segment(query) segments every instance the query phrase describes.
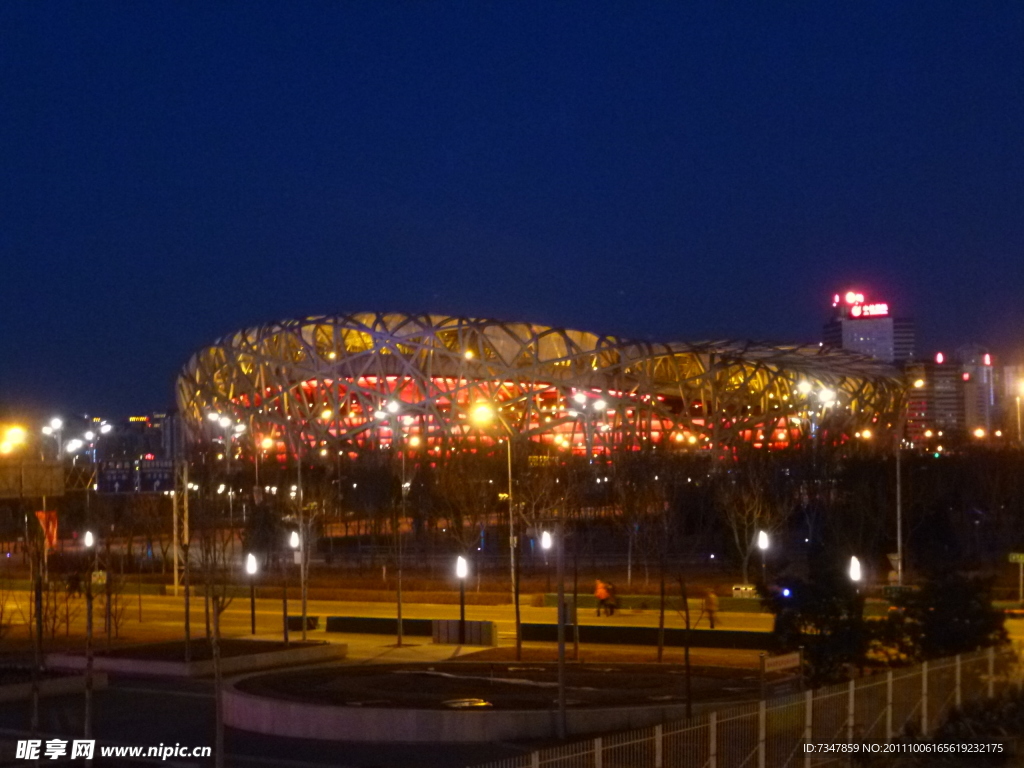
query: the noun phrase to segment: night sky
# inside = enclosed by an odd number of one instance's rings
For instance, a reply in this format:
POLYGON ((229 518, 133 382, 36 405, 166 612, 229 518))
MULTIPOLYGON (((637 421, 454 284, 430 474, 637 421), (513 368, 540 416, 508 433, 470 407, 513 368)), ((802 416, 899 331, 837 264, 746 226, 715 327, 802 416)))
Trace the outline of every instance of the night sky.
POLYGON ((170 406, 174 375, 192 352, 233 329, 286 317, 366 310, 423 311, 526 320, 604 332, 678 340, 735 337, 792 342, 817 341, 834 290, 853 286, 917 319, 922 352, 977 341, 1016 358, 1024 328, 1024 3, 768 3, 510 2, 396 2, 8 2, 0 4, 0 329, 0 409, 123 415, 170 406))

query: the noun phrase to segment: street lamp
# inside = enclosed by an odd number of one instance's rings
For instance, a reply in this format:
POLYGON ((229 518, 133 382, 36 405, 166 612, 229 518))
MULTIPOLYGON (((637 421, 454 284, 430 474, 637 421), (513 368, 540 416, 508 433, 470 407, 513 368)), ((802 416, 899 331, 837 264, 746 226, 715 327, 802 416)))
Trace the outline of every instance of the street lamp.
POLYGON ((94 537, 92 532, 87 530, 84 535, 83 542, 86 549, 92 550, 86 577, 86 659, 84 725, 84 736, 88 739, 92 734, 93 659, 93 602, 92 577, 95 570, 97 553, 94 547, 94 537))
POLYGON ((516 648, 516 659, 521 660, 522 643, 516 551, 516 541, 514 519, 514 507, 512 475, 512 441, 513 433, 511 428, 503 419, 497 419, 494 407, 490 403, 482 402, 475 405, 471 413, 471 421, 477 426, 482 428, 489 425, 496 420, 506 433, 507 465, 507 492, 509 521, 510 575, 515 618, 516 648))
MULTIPOLYGON (((285 646, 289 644, 288 605, 288 567, 287 558, 282 558, 283 586, 282 604, 283 608, 283 634, 285 646)), ((288 543, 293 553, 292 560, 299 560, 300 537, 298 531, 293 530, 290 534, 288 543)))
POLYGON ((251 618, 251 634, 255 636, 256 630, 255 590, 255 579, 258 569, 258 565, 256 557, 253 553, 248 553, 246 560, 246 571, 250 578, 250 596, 251 618))
POLYGON ((2 440, 0 440, 0 455, 6 455, 12 452, 16 448, 24 445, 27 435, 26 431, 23 427, 17 426, 10 426, 4 429, 2 440))
POLYGON ((460 613, 459 636, 459 645, 465 645, 465 581, 468 574, 468 564, 465 558, 461 555, 457 557, 456 566, 456 576, 459 580, 460 588, 460 613))
POLYGON ((861 564, 857 556, 851 556, 849 565, 848 574, 855 590, 853 610, 853 619, 855 631, 855 649, 857 664, 863 676, 864 663, 863 640, 862 635, 864 627, 864 609, 860 587, 862 576, 861 564))
POLYGON ((1024 396, 1024 380, 1018 382, 1018 392, 1016 396, 1016 415, 1018 431, 1018 443, 1024 445, 1024 436, 1022 436, 1021 407, 1021 397, 1024 396))
POLYGON ((63 422, 59 417, 55 417, 50 420, 49 424, 42 428, 42 433, 47 436, 53 436, 56 440, 56 457, 59 461, 62 448, 62 434, 63 422))
POLYGON ((757 545, 761 552, 762 570, 762 581, 767 585, 766 570, 766 552, 769 546, 769 538, 767 533, 763 530, 759 530, 757 538, 757 545))
POLYGON ((860 582, 862 577, 862 571, 860 561, 856 556, 852 556, 850 560, 849 569, 849 579, 856 584, 860 582))
POLYGON ((548 557, 548 552, 552 546, 552 539, 551 534, 547 531, 543 531, 541 537, 541 547, 544 553, 546 577, 546 593, 551 593, 550 576, 550 571, 548 557))
MULTIPOLYGON (((400 648, 403 644, 403 599, 402 588, 404 559, 403 554, 402 526, 406 518, 406 499, 408 491, 406 473, 406 439, 400 414, 402 409, 401 404, 398 400, 390 400, 385 404, 384 409, 376 412, 377 419, 391 421, 392 447, 394 447, 396 434, 400 439, 398 445, 401 456, 400 519, 393 521, 393 531, 396 553, 396 645, 400 648)), ((414 444, 418 445, 418 438, 414 444)))

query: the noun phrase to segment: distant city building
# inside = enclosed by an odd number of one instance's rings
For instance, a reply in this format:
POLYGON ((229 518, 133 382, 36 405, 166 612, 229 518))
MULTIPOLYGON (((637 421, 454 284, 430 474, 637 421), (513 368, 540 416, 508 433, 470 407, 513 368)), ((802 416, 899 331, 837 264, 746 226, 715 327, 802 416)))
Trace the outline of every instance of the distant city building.
POLYGON ((938 352, 931 361, 909 363, 906 368, 908 385, 908 412, 906 437, 916 444, 941 444, 943 437, 947 445, 956 440, 1001 436, 1000 421, 1003 399, 998 396, 997 377, 992 355, 983 347, 974 345, 959 348, 954 355, 938 352))
POLYGON ((915 328, 913 319, 893 317, 888 303, 866 301, 864 294, 851 290, 833 297, 833 316, 823 327, 823 345, 853 351, 887 363, 904 364, 914 358, 915 328))

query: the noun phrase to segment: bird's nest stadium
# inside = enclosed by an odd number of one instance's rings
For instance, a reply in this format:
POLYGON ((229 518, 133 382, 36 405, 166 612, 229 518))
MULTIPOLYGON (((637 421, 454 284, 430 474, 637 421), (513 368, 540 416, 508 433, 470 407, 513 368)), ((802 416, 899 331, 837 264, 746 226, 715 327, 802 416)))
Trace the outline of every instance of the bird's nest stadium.
POLYGON ((239 330, 194 354, 176 382, 179 408, 196 437, 212 413, 244 426, 250 449, 281 457, 405 444, 439 458, 453 451, 471 451, 511 435, 537 453, 591 455, 650 449, 685 452, 734 451, 741 447, 783 449, 813 440, 833 445, 865 437, 882 446, 900 424, 905 389, 901 373, 890 366, 844 351, 814 346, 776 346, 752 342, 658 343, 523 323, 434 315, 358 313, 292 320, 239 330))

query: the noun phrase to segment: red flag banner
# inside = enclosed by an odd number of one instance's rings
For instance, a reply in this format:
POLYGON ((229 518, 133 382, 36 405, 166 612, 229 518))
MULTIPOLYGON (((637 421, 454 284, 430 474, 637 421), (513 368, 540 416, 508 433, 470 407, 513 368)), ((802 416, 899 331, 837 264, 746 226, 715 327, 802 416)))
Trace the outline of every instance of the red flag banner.
POLYGON ((42 528, 47 548, 52 549, 56 547, 58 524, 56 511, 36 511, 35 514, 42 528))

